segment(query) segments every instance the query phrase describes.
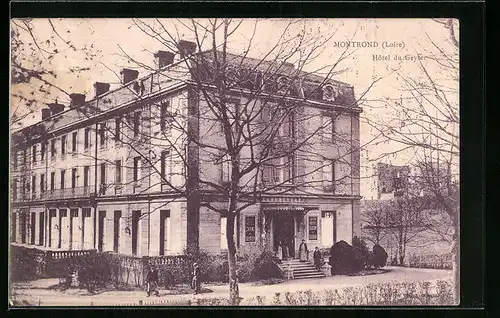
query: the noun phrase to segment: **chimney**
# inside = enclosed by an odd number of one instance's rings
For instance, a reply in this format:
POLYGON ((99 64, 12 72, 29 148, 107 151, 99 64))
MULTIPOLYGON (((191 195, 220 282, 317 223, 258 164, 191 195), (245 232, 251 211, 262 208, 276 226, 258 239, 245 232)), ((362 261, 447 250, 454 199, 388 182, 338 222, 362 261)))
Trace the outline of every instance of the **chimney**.
POLYGON ((70 96, 71 100, 70 107, 77 107, 83 105, 85 102, 85 98, 86 98, 85 94, 72 93, 70 96))
POLYGON ((105 93, 109 91, 110 87, 110 84, 106 83, 99 82, 95 82, 94 85, 94 89, 95 95, 96 97, 105 93))
POLYGON ((156 70, 164 67, 165 66, 172 64, 174 60, 175 54, 171 52, 162 51, 158 51, 158 52, 154 54, 156 70))
POLYGON ((197 47, 196 43, 183 40, 180 40, 178 44, 179 49, 181 57, 182 58, 192 54, 196 51, 196 47, 197 47))
POLYGON ((125 68, 123 68, 120 72, 120 73, 122 77, 122 83, 125 84, 126 84, 137 79, 139 73, 137 70, 133 70, 125 68))
POLYGON ((48 108, 43 108, 42 110, 41 108, 42 120, 44 120, 50 117, 51 115, 51 110, 48 108))
POLYGON ((64 106, 63 104, 59 104, 56 99, 56 101, 53 103, 48 104, 48 105, 50 109, 51 114, 54 115, 63 111, 64 110, 64 106))

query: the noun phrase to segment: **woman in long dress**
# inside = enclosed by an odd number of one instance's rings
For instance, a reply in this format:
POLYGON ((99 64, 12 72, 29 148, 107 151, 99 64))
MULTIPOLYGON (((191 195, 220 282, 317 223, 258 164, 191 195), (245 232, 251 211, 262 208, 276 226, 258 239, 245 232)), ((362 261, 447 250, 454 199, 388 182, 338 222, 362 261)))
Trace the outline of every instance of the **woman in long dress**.
POLYGON ((283 253, 282 244, 280 240, 278 244, 277 256, 280 261, 284 260, 283 259, 283 253))
POLYGON ((305 244, 305 240, 302 240, 302 242, 299 247, 299 258, 301 262, 303 262, 307 261, 308 257, 308 248, 306 242, 305 244))

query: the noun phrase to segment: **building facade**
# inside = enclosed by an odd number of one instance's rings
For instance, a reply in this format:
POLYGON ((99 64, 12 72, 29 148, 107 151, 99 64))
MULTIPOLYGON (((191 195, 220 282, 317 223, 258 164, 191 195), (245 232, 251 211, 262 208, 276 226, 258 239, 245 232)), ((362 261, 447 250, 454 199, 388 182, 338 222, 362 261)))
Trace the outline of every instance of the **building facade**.
MULTIPOLYGON (((211 133, 213 118, 209 120, 202 115, 208 106, 182 66, 183 60, 175 61, 174 54, 161 51, 155 54, 157 70, 139 79, 136 70, 122 69, 122 86, 110 91, 110 84, 95 82, 95 96, 88 102, 83 94, 71 94, 71 104, 65 106, 55 102, 42 111, 42 121, 12 134, 11 163, 11 240, 16 243, 66 250, 94 249, 138 256, 181 255, 191 239, 210 253, 219 253, 227 249, 225 217, 209 208, 203 201, 210 199, 210 205, 219 206, 226 204, 221 196, 209 196, 212 190, 201 185, 200 179, 221 185, 228 180, 226 162, 214 159, 198 142, 190 143, 189 138, 215 141, 221 134, 211 133), (195 183, 201 194, 199 202, 192 201, 185 191, 195 183)), ((237 215, 235 234, 236 245, 240 251, 249 252, 267 249, 276 250, 279 242, 288 245, 291 255, 295 254, 302 239, 306 240, 311 250, 315 247, 330 247, 335 241, 344 240, 350 243, 354 235, 359 235, 359 114, 362 110, 355 104, 353 88, 343 82, 322 85, 322 93, 301 101, 303 111, 309 119, 299 125, 301 130, 313 132, 315 127, 322 126, 323 133, 312 137, 317 160, 306 162, 295 160, 292 168, 277 168, 262 172, 263 179, 270 183, 283 181, 293 175, 301 174, 302 187, 288 191, 267 192, 237 215), (334 85, 347 97, 331 97, 334 85), (331 153, 342 154, 343 161, 330 161, 331 153), (340 141, 333 138, 341 134, 346 137, 340 141), (327 159, 329 164, 320 165, 327 159)), ((244 95, 234 92, 231 97, 241 103, 245 99, 244 95)), ((300 128, 290 124, 290 131, 300 128)))

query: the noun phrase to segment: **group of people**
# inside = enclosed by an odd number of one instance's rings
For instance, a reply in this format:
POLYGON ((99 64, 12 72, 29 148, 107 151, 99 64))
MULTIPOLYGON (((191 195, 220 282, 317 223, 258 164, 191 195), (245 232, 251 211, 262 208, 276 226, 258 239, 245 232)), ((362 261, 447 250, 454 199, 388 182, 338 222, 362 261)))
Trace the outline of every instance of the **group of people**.
MULTIPOLYGON (((151 265, 148 270, 145 281, 146 281, 146 290, 148 298, 152 294, 159 296, 158 285, 158 272, 155 266, 151 265)), ((191 288, 194 290, 194 294, 199 294, 201 285, 198 263, 193 263, 193 268, 191 284, 191 288)), ((278 247, 278 256, 279 260, 288 259, 290 258, 288 247, 285 240, 279 242, 278 247)), ((309 252, 308 247, 304 239, 299 246, 299 258, 300 262, 304 262, 308 261, 309 257, 309 252)), ((322 254, 318 247, 316 247, 313 253, 313 258, 315 267, 319 270, 323 264, 322 254)))
MULTIPOLYGON (((158 297, 160 296, 158 288, 158 282, 159 280, 158 275, 158 271, 154 265, 150 265, 148 271, 147 271, 145 280, 146 284, 146 289, 147 297, 150 297, 152 293, 158 297)), ((197 263, 193 263, 193 268, 191 284, 191 288, 194 290, 194 294, 199 294, 201 287, 201 283, 199 275, 199 268, 197 263)))
MULTIPOLYGON (((279 240, 278 247, 277 256, 279 260, 289 260, 290 256, 286 240, 279 240)), ((309 252, 307 244, 304 238, 299 246, 299 258, 300 262, 305 262, 309 260, 309 252)), ((313 258, 315 267, 320 270, 323 263, 323 258, 321 252, 317 246, 313 253, 313 258)))

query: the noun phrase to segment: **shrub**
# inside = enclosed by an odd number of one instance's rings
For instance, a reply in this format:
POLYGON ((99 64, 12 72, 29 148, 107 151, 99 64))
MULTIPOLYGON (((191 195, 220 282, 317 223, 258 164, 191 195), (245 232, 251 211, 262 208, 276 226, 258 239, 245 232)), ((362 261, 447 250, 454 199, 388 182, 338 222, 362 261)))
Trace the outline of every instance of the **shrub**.
POLYGON ((251 281, 255 279, 254 274, 254 266, 255 261, 258 256, 258 255, 254 253, 251 253, 247 254, 237 255, 237 263, 238 281, 241 282, 246 282, 251 281))
POLYGON ((219 256, 214 258, 213 262, 210 265, 208 269, 206 280, 208 282, 228 282, 228 267, 227 256, 219 256))
POLYGON ((182 267, 182 275, 190 280, 192 276, 193 266, 195 262, 198 264, 200 278, 203 283, 209 281, 210 276, 210 272, 212 265, 216 258, 215 256, 202 249, 197 250, 193 247, 189 247, 183 250, 186 257, 187 265, 182 267))
POLYGON ((280 277, 281 275, 275 263, 279 260, 275 256, 273 252, 269 251, 263 251, 257 258, 254 263, 253 275, 252 276, 258 279, 267 279, 280 277))
POLYGON ((376 268, 380 268, 385 266, 387 261, 388 255, 385 250, 384 248, 377 244, 373 246, 373 252, 369 254, 368 264, 376 268))
POLYGON ((330 262, 332 274, 350 274, 355 270, 356 266, 356 257, 354 248, 345 241, 341 240, 333 245, 331 249, 330 256, 330 262))

